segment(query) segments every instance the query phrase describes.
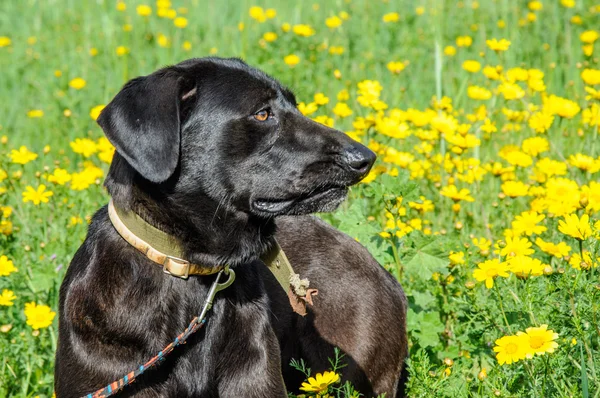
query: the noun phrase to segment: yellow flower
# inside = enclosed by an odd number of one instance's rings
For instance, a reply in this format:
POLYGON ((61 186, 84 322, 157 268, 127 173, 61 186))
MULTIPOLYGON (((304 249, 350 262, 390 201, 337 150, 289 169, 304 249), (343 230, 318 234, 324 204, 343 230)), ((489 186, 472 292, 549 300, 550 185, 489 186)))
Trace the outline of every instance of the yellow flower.
MULTIPOLYGON (((525 69, 517 67, 509 69, 506 73, 506 77, 510 82, 523 81, 527 81, 529 78, 529 71, 525 69)), ((543 71, 542 73, 542 78, 543 76, 543 71)))
POLYGON ((337 16, 331 16, 333 17, 326 18, 325 23, 328 28, 333 29, 334 29, 342 25, 342 19, 337 16))
MULTIPOLYGON (((592 99, 600 101, 600 90, 597 90, 591 87, 585 87, 584 89, 588 94, 585 99, 589 101, 590 100, 592 99)), ((597 106, 598 105, 594 104, 592 106, 596 105, 597 106)))
POLYGON ((547 266, 538 259, 523 255, 518 255, 507 260, 508 267, 510 271, 518 276, 523 278, 533 276, 539 276, 543 275, 544 269, 547 266))
MULTIPOLYGON (((582 119, 584 123, 589 126, 600 126, 600 105, 593 103, 590 108, 585 109, 582 113, 582 119)), ((600 92, 597 93, 600 95, 600 92)))
POLYGON ((82 78, 80 78, 78 77, 73 79, 69 82, 69 86, 74 89, 79 90, 85 87, 86 83, 86 81, 82 78))
POLYGON ((383 22, 387 23, 391 22, 395 22, 399 21, 400 17, 400 15, 396 12, 392 12, 385 14, 382 18, 383 22))
POLYGON ((13 225, 11 221, 6 220, 2 220, 1 222, 0 220, 0 233, 1 233, 6 236, 8 236, 12 234, 13 229, 13 225))
POLYGON ((265 10, 265 14, 266 18, 271 19, 275 18, 277 16, 277 12, 276 10, 272 8, 269 8, 265 10))
POLYGON ((536 245, 544 252, 553 256, 557 258, 562 258, 568 255, 572 248, 564 242, 560 242, 557 244, 550 242, 546 242, 538 237, 535 241, 536 245))
POLYGON ((0 206, 0 210, 3 218, 7 218, 11 216, 13 209, 9 206, 0 206))
POLYGON ((543 220, 544 220, 545 216, 534 211, 526 211, 516 216, 514 221, 512 223, 512 228, 515 232, 516 235, 526 234, 528 236, 534 234, 538 235, 547 230, 546 226, 536 225, 543 220))
POLYGON ((525 238, 515 237, 507 237, 505 247, 500 250, 500 255, 510 257, 522 256, 526 256, 530 255, 534 253, 534 250, 530 248, 532 245, 530 241, 525 238))
POLYGON ((183 29, 184 28, 188 25, 188 21, 187 18, 183 17, 176 17, 173 22, 176 27, 179 28, 183 29))
POLYGON ((502 66, 485 66, 482 72, 488 79, 493 80, 499 80, 502 76, 502 70, 503 70, 502 66))
POLYGON ((406 65, 404 62, 400 61, 391 61, 386 65, 388 70, 393 73, 395 74, 399 74, 401 72, 405 69, 406 65))
POLYGON ((83 223, 83 219, 81 217, 77 216, 71 216, 69 223, 72 226, 78 225, 83 223))
POLYGON ((496 357, 500 365, 513 363, 523 359, 526 357, 529 344, 526 336, 516 336, 505 336, 495 341, 496 346, 492 349, 496 352, 496 357))
POLYGON ((14 264, 11 260, 10 261, 6 255, 2 255, 1 257, 0 255, 0 276, 9 276, 11 273, 19 271, 18 270, 14 265, 14 264))
POLYGON ((580 112, 581 109, 577 103, 571 100, 554 95, 550 95, 549 97, 544 100, 544 110, 552 114, 556 114, 562 117, 570 119, 580 112))
POLYGON ((459 191, 455 185, 448 185, 450 186, 443 187, 440 193, 443 196, 448 197, 454 201, 457 202, 462 200, 470 202, 474 202, 474 198, 470 195, 470 191, 468 189, 464 188, 459 191))
POLYGON ((579 168, 580 170, 585 171, 592 173, 596 173, 600 168, 600 161, 588 155, 585 155, 581 153, 577 153, 572 155, 568 158, 568 163, 575 167, 579 168))
POLYGON ((53 196, 53 191, 46 191, 46 187, 44 184, 40 184, 36 190, 31 186, 26 186, 26 191, 22 193, 24 203, 28 202, 32 202, 33 204, 37 206, 41 203, 48 203, 51 196, 53 196))
POLYGON ((70 146, 75 153, 80 154, 87 158, 98 151, 96 144, 94 141, 88 138, 78 138, 74 140, 76 141, 70 142, 70 146))
POLYGON ((323 393, 328 390, 329 386, 340 381, 340 375, 334 372, 330 371, 325 371, 323 374, 319 373, 314 377, 309 377, 307 381, 302 383, 300 390, 308 392, 317 393, 323 393))
POLYGON ((442 112, 431 119, 431 126, 436 130, 443 134, 449 136, 453 134, 457 131, 459 125, 457 120, 452 116, 444 112, 442 112))
POLYGON ((574 214, 564 216, 564 221, 560 219, 559 223, 558 230, 562 233, 569 236, 579 240, 584 240, 591 236, 592 232, 591 227, 589 221, 589 217, 586 213, 580 218, 575 214, 574 214))
POLYGON ((249 8, 249 16, 260 23, 265 22, 267 18, 267 16, 266 16, 263 8, 258 6, 254 6, 249 8))
POLYGON ((487 239, 482 237, 483 238, 473 238, 472 241, 475 246, 479 249, 482 255, 484 255, 484 253, 489 252, 492 243, 491 241, 487 239))
POLYGON ((332 111, 335 115, 339 117, 344 118, 351 115, 353 112, 346 103, 340 102, 338 103, 337 103, 332 111))
POLYGON ((326 105, 328 102, 329 104, 329 98, 322 93, 319 92, 314 95, 314 102, 318 105, 326 105))
POLYGON ((117 56, 123 56, 129 53, 130 51, 128 47, 124 46, 118 46, 115 51, 117 56))
POLYGON ((501 186, 502 192, 506 195, 513 198, 523 196, 527 196, 529 192, 529 185, 526 184, 520 181, 505 181, 501 186))
POLYGON ((41 110, 35 109, 27 112, 27 116, 30 118, 40 118, 44 116, 44 112, 41 110))
POLYGON ((266 32, 265 34, 264 32, 263 39, 267 42, 274 42, 277 38, 278 37, 276 33, 272 32, 266 32))
POLYGON ((59 185, 65 185, 65 183, 71 180, 71 176, 65 169, 57 168, 56 168, 53 173, 47 177, 47 181, 55 183, 59 185))
POLYGON ((472 60, 467 60, 463 62, 462 67, 462 68, 468 72, 472 73, 476 73, 477 72, 481 69, 481 65, 478 61, 472 60))
POLYGON ((150 6, 142 4, 137 6, 136 9, 137 14, 141 16, 145 16, 146 17, 151 15, 152 13, 152 9, 150 6))
POLYGON ((11 39, 8 37, 4 36, 0 36, 0 48, 6 47, 11 45, 11 39))
POLYGON ((553 331, 547 329, 549 325, 543 324, 539 327, 531 327, 526 329, 526 333, 520 332, 516 334, 526 335, 525 341, 529 344, 526 348, 526 357, 531 359, 534 355, 543 355, 546 353, 553 353, 558 346, 558 343, 553 340, 558 339, 559 335, 553 331))
POLYGON ((99 152, 110 152, 114 151, 114 147, 107 138, 103 136, 98 139, 96 145, 99 152))
POLYGON ((459 47, 470 47, 472 44, 473 39, 469 36, 458 36, 456 40, 456 45, 459 47))
POLYGON ((540 1, 530 1, 528 4, 528 8, 533 11, 537 11, 542 10, 543 6, 542 2, 540 1))
POLYGON ((598 265, 598 263, 592 259, 590 252, 583 250, 583 257, 578 253, 574 253, 569 260, 569 264, 575 269, 580 270, 584 269, 585 270, 592 268, 596 268, 598 265))
POLYGON ((485 380, 486 379, 488 375, 487 376, 487 371, 485 367, 484 366, 478 374, 477 378, 481 381, 485 380))
POLYGON ((589 30, 582 32, 580 36, 580 40, 584 43, 590 44, 595 42, 600 36, 598 32, 593 30, 589 30))
POLYGON ((105 105, 97 105, 90 110, 90 116, 93 120, 97 120, 102 110, 104 109, 105 105))
POLYGON ((39 156, 38 155, 28 150, 25 146, 21 146, 18 150, 11 150, 10 154, 8 155, 11 159, 11 163, 22 164, 26 164, 35 159, 39 156))
POLYGON ((102 177, 102 171, 98 168, 93 168, 87 167, 80 172, 72 174, 71 185, 70 183, 71 189, 78 191, 86 189, 90 186, 95 183, 96 178, 102 177))
MULTIPOLYGON (((590 181, 588 185, 585 185, 581 187, 582 199, 587 200, 586 211, 589 213, 600 211, 600 184, 594 181, 590 181)), ((595 224, 596 228, 598 226, 595 224)))
POLYGON ((306 116, 311 114, 317 111, 318 109, 318 104, 315 102, 313 102, 306 104, 304 102, 300 102, 297 107, 298 109, 302 114, 306 116))
POLYGON ((51 311, 50 307, 43 305, 38 305, 34 302, 26 303, 24 312, 27 319, 26 323, 30 326, 35 330, 36 330, 50 326, 56 314, 55 312, 51 311))
POLYGON ((165 48, 169 48, 171 44, 171 42, 169 38, 165 35, 161 33, 157 34, 156 43, 161 47, 165 48))
POLYGON ((450 264, 455 265, 465 264, 465 253, 461 251, 457 252, 451 251, 449 255, 450 264))
POLYGON ((505 39, 496 40, 495 38, 490 40, 486 40, 486 44, 491 50, 499 52, 507 51, 509 48, 511 44, 511 42, 505 39))
MULTIPOLYGON (((334 119, 326 115, 322 115, 316 117, 312 119, 318 123, 325 125, 329 127, 333 127, 334 125, 334 119)), ((346 132, 349 136, 357 141, 361 141, 359 137, 354 137, 349 133, 351 132, 346 132)))
POLYGON ((456 53, 456 48, 453 46, 449 45, 444 48, 444 54, 447 56, 454 56, 456 53))
POLYGON ((297 65, 300 61, 300 59, 297 55, 293 54, 291 54, 284 57, 284 61, 288 66, 293 67, 297 65))
POLYGON ((548 113, 544 112, 535 112, 530 118, 528 122, 529 127, 533 129, 537 133, 543 133, 547 131, 551 126, 554 120, 554 116, 548 113))
POLYGON ((514 83, 507 82, 503 82, 498 88, 498 92, 502 94, 506 100, 515 100, 523 98, 525 96, 525 92, 518 84, 514 83))
POLYGON ((333 55, 339 55, 343 54, 345 50, 344 49, 342 46, 331 46, 329 49, 329 53, 333 55))
POLYGON ((480 100, 486 100, 490 99, 492 96, 492 92, 483 87, 475 86, 469 86, 467 90, 467 94, 471 99, 480 100))
POLYGON ((298 24, 293 26, 292 30, 296 35, 304 37, 308 37, 313 35, 315 34, 315 30, 309 25, 303 24, 298 24))
POLYGON ((501 262, 496 258, 478 264, 478 269, 473 270, 473 276, 477 281, 481 282, 485 281, 486 288, 491 289, 494 284, 494 278, 500 276, 505 278, 509 277, 507 265, 505 262, 501 262))
POLYGON ((591 85, 596 85, 600 84, 600 70, 587 68, 582 71, 581 76, 582 79, 586 84, 591 85))
POLYGON ((12 302, 17 298, 13 291, 6 289, 4 289, 0 295, 0 306, 11 306, 15 303, 12 302))

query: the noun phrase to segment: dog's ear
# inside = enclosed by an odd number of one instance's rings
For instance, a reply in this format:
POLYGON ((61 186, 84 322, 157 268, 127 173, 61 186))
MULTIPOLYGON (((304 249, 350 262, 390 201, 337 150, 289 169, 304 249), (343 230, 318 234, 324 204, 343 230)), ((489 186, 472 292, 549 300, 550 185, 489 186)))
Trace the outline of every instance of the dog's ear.
POLYGON ((195 86, 176 70, 168 68, 143 77, 139 77, 129 81, 109 104, 102 111, 97 121, 110 141, 133 168, 149 181, 156 183, 164 182, 173 174, 179 162, 181 121, 180 109, 181 101, 188 99, 195 91, 195 86))

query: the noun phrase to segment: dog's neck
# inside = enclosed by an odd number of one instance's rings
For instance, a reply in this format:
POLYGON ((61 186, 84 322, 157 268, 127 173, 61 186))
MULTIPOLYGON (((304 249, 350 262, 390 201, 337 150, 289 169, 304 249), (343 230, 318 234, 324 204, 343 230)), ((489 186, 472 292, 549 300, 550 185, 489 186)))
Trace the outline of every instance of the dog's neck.
POLYGON ((189 199, 168 191, 145 186, 147 183, 120 170, 115 173, 115 169, 120 169, 119 165, 113 164, 105 184, 116 206, 124 210, 134 212, 151 225, 175 237, 180 243, 186 259, 192 263, 209 266, 230 265, 234 267, 254 260, 270 249, 274 242, 275 226, 273 219, 258 218, 219 203, 204 195, 195 195, 193 199, 195 211, 191 212, 186 205, 189 199))

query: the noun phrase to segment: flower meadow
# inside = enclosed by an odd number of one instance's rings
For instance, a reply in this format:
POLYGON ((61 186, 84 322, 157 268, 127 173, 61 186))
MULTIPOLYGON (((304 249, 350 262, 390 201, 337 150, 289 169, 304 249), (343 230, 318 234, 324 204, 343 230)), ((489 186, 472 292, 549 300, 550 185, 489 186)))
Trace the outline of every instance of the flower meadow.
MULTIPOLYGON (((372 171, 336 212, 321 217, 358 240, 402 283, 409 300, 408 325, 410 344, 408 397, 600 397, 600 244, 600 139, 600 3, 593 0, 512 1, 508 0, 355 0, 286 2, 125 1, 4 1, 0 6, 0 390, 0 396, 49 397, 53 394, 53 357, 56 346, 58 290, 68 264, 84 238, 90 217, 109 198, 102 186, 114 149, 95 122, 102 108, 127 80, 188 58, 211 55, 240 57, 278 78, 297 92, 299 111, 317 121, 336 128, 369 146, 379 157, 372 171)), ((360 397, 360 392, 339 381, 344 356, 332 359, 332 371, 314 375, 299 358, 290 365, 307 375, 300 389, 305 396, 360 397)))

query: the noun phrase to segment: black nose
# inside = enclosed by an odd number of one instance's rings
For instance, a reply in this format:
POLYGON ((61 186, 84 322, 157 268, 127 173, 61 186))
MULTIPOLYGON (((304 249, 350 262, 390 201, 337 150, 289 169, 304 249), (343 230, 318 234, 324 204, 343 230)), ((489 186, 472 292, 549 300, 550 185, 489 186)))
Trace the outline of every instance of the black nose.
POLYGON ((366 174, 371 168, 376 158, 376 154, 372 151, 363 145, 358 143, 353 143, 352 145, 346 148, 342 155, 342 160, 345 167, 348 170, 362 175, 366 174))

